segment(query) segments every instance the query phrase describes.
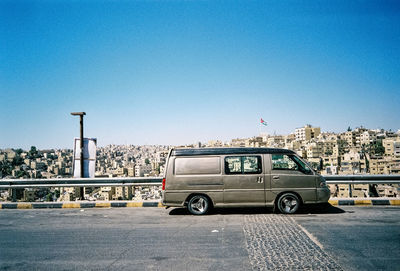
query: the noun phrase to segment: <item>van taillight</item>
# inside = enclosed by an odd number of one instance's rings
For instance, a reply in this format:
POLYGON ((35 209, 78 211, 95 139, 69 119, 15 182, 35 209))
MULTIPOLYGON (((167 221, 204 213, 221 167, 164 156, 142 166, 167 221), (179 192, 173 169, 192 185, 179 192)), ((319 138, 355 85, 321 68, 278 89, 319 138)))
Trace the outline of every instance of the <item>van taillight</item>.
POLYGON ((165 184, 166 178, 163 178, 162 183, 162 190, 165 190, 165 184))

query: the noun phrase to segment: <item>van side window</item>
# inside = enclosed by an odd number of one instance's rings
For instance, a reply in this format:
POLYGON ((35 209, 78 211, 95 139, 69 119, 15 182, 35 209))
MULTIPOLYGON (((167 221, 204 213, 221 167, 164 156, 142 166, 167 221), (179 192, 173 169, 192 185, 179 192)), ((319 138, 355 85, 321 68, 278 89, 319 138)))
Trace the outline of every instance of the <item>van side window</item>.
POLYGON ((298 170, 298 167, 296 163, 287 155, 276 154, 272 154, 272 169, 275 170, 298 170))
POLYGON ((230 157, 226 157, 225 160, 225 173, 228 174, 258 174, 262 172, 262 168, 261 165, 262 165, 260 156, 232 156, 230 157))
POLYGON ((272 154, 272 169, 275 170, 294 170, 302 172, 305 174, 312 174, 312 172, 307 165, 303 162, 297 157, 293 155, 272 154))
POLYGON ((240 174, 242 173, 241 164, 241 157, 226 157, 225 160, 225 173, 228 174, 240 174))

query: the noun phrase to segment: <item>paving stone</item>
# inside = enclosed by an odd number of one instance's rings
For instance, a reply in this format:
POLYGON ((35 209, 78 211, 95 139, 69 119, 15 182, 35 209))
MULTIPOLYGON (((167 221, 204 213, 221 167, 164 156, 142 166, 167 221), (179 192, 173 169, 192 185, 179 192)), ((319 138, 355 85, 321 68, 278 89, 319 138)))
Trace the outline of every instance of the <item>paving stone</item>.
POLYGON ((243 229, 246 239, 246 247, 249 254, 249 259, 252 266, 253 270, 342 270, 342 268, 322 249, 314 242, 310 238, 295 221, 294 219, 287 215, 267 214, 261 214, 257 215, 245 215, 243 229))

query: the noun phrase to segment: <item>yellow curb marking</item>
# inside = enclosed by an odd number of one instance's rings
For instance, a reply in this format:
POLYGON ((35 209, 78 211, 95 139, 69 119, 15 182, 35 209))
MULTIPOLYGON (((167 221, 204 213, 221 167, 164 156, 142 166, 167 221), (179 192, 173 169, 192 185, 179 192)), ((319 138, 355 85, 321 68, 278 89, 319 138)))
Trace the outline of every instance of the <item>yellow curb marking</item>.
POLYGON ((97 208, 107 208, 111 207, 111 203, 96 203, 95 206, 97 208))
POLYGON ((17 205, 17 209, 32 209, 32 204, 28 203, 18 203, 17 205))
POLYGON ((127 207, 141 207, 143 206, 143 202, 128 202, 126 206, 127 207))
POLYGON ((372 201, 370 200, 354 200, 354 205, 372 205, 372 201))
POLYGON ((63 203, 62 208, 80 208, 80 203, 63 203))
POLYGON ((158 204, 158 207, 164 207, 164 206, 160 201, 158 204))
POLYGON ((400 200, 390 200, 390 205, 400 205, 400 200))
POLYGON ((328 200, 329 204, 334 205, 338 205, 338 200, 329 200, 329 202, 328 200))

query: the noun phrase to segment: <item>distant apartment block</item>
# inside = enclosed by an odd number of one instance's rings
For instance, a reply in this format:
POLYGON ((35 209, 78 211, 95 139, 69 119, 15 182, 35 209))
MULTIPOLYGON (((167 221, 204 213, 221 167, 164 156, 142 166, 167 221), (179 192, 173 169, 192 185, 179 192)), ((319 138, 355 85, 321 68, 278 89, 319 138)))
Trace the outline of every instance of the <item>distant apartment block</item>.
POLYGON ((310 125, 303 126, 305 127, 295 129, 295 132, 296 140, 301 141, 307 141, 317 137, 321 132, 320 131, 320 127, 313 127, 310 125))
POLYGON ((388 138, 382 140, 383 147, 385 148, 385 156, 391 156, 400 157, 400 139, 392 138, 388 138))

